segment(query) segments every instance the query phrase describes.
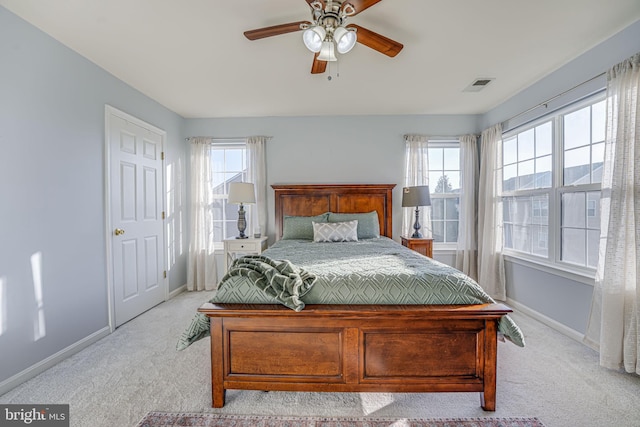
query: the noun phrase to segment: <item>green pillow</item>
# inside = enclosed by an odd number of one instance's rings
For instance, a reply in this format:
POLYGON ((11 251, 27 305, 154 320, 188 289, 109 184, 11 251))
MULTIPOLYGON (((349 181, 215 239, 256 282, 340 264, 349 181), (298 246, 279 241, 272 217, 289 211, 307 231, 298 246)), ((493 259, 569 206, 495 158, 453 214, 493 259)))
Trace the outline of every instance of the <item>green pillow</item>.
POLYGON ((354 220, 358 220, 357 231, 358 239, 363 239, 376 238, 380 237, 380 228, 377 211, 373 211, 366 213, 335 213, 331 212, 329 213, 328 222, 332 223, 349 221, 354 220))
POLYGON ((328 222, 328 213, 315 216, 285 216, 283 219, 283 230, 282 239, 296 239, 313 240, 314 236, 313 227, 312 223, 315 222, 320 223, 324 223, 328 222))

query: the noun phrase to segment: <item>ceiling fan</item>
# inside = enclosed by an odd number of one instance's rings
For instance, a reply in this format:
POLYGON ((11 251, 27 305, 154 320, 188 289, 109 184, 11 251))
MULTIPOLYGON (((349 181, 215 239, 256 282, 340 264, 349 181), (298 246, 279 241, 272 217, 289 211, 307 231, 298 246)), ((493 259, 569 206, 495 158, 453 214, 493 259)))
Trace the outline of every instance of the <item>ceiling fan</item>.
POLYGON ((388 56, 393 58, 404 48, 402 44, 355 24, 345 25, 346 19, 363 11, 382 0, 305 0, 311 8, 312 16, 312 21, 301 21, 283 24, 246 31, 244 35, 250 40, 256 40, 264 38, 303 30, 303 41, 309 50, 315 53, 311 70, 311 74, 320 74, 326 72, 327 62, 337 61, 336 53, 344 54, 350 51, 357 42, 388 56))

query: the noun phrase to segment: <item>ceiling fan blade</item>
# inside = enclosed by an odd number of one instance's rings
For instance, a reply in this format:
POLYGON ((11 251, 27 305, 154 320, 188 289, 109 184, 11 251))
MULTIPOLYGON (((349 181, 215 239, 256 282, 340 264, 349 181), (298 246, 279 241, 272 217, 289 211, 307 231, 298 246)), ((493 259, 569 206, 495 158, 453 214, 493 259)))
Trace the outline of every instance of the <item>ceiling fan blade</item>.
POLYGON ((283 34, 299 31, 301 30, 300 25, 305 24, 311 25, 310 21, 299 21, 290 23, 277 25, 253 30, 245 31, 244 34, 247 39, 251 40, 255 40, 273 36, 283 34))
POLYGON ((325 72, 326 70, 327 65, 327 61, 322 61, 317 59, 319 52, 315 53, 314 58, 311 69, 311 73, 314 74, 321 74, 325 72))
POLYGON ((382 0, 346 0, 342 5, 341 7, 344 8, 345 4, 350 3, 353 7, 355 9, 355 13, 350 16, 353 16, 380 2, 382 0))
POLYGON ((321 4, 323 10, 324 10, 326 5, 325 0, 306 0, 306 1, 312 9, 314 9, 312 5, 312 3, 317 2, 321 4))
POLYGON ((395 57, 403 48, 403 44, 395 41, 379 34, 355 24, 351 24, 346 27, 357 29, 357 42, 362 44, 377 51, 390 57, 395 57))

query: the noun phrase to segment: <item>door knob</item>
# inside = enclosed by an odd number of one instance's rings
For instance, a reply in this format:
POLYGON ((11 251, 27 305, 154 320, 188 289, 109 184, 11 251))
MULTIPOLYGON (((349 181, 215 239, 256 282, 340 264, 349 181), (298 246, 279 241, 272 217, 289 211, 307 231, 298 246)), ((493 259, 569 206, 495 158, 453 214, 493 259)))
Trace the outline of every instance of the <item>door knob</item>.
POLYGON ((125 230, 124 229, 116 228, 115 231, 115 235, 120 235, 125 233, 125 230))

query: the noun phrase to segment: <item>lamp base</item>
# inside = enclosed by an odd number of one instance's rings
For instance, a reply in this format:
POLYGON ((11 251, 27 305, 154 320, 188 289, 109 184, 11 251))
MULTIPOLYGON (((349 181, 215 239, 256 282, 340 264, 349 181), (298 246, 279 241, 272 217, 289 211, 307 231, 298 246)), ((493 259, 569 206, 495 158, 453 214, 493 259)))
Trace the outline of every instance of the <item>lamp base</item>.
POLYGON ((419 207, 416 207, 415 214, 415 221, 413 226, 414 230, 414 232, 411 237, 412 238, 421 238, 424 236, 420 233, 419 229, 420 231, 421 226, 419 222, 419 207))
POLYGON ((246 228, 246 224, 245 213, 244 208, 242 203, 240 203, 238 213, 238 219, 237 224, 239 232, 239 235, 235 237, 237 238, 235 239, 245 239, 249 237, 244 233, 244 232, 246 228))

